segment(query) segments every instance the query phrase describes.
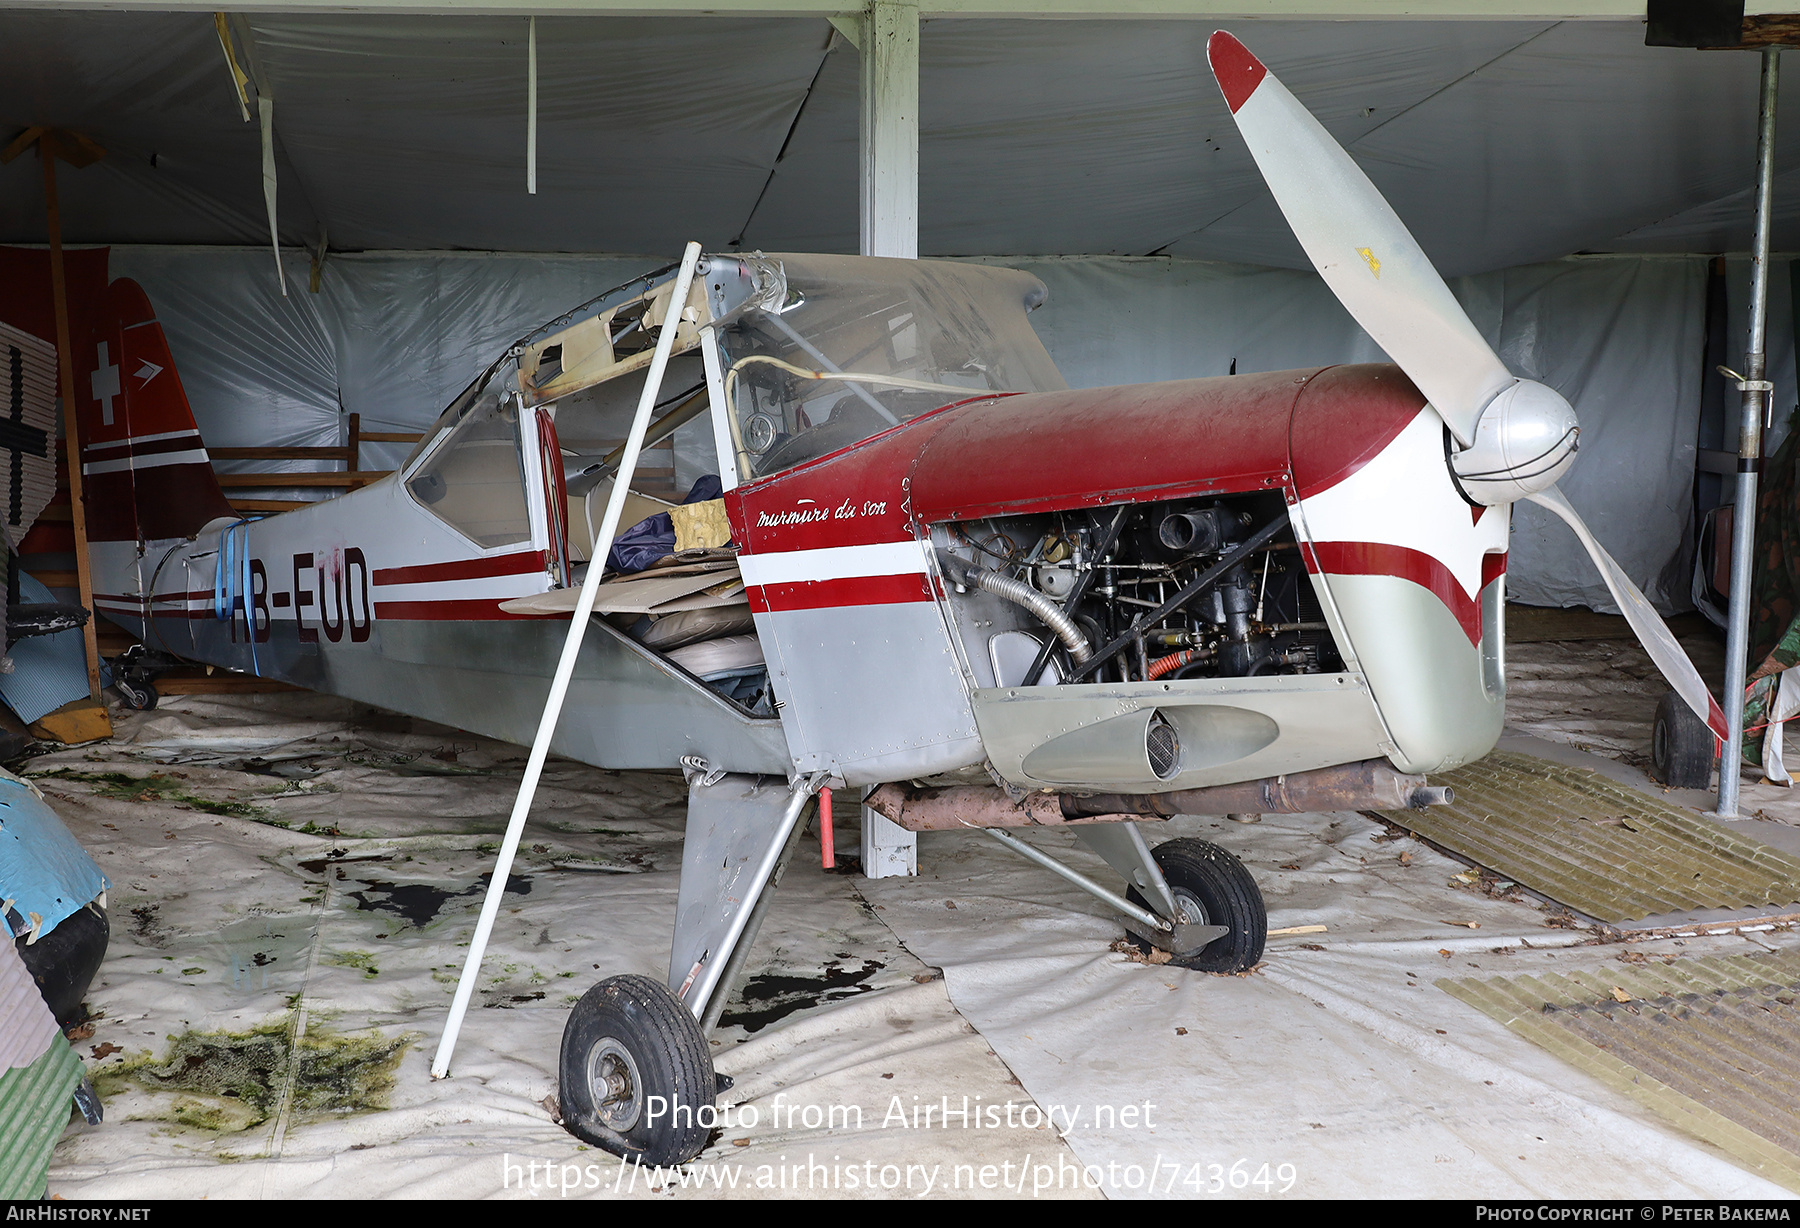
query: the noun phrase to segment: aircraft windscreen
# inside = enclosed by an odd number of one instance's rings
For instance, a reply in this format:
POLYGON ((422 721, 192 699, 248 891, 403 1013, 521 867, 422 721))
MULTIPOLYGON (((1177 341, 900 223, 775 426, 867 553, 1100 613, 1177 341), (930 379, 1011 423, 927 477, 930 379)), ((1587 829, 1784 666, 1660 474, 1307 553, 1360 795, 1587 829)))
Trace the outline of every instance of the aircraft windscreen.
POLYGON ((721 345, 740 466, 744 477, 766 475, 845 447, 930 410, 986 393, 1053 391, 1067 387, 1026 317, 1046 296, 1042 282, 1019 271, 946 262, 807 255, 765 256, 785 273, 787 292, 779 309, 752 309, 724 327, 721 345))

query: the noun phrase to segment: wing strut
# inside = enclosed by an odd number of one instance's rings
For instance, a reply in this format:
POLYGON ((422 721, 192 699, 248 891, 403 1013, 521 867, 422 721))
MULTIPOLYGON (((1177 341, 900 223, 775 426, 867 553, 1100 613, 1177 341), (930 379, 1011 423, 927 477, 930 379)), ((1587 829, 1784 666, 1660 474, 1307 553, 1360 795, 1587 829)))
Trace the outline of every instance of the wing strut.
POLYGON ((679 315, 686 303, 701 251, 699 243, 689 243, 675 280, 668 310, 675 318, 665 320, 645 381, 628 440, 593 549, 587 573, 499 853, 447 1021, 430 1069, 434 1078, 448 1077, 449 1065, 522 834, 598 594, 599 582, 619 526, 627 491, 635 470, 679 326, 679 315))

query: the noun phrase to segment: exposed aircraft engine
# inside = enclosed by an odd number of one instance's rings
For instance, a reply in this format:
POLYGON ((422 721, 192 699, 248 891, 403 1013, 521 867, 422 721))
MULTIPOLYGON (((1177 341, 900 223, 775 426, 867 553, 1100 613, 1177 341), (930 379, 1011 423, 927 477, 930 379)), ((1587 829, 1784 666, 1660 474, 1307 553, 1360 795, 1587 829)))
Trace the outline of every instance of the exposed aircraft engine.
POLYGON ((1334 672, 1344 667, 1302 560, 1280 495, 1272 492, 1126 505, 1043 515, 990 518, 945 526, 935 543, 968 654, 992 667, 994 685, 1009 686, 1065 681, 1116 682, 1334 672), (1014 609, 997 614, 1000 602, 1014 609))

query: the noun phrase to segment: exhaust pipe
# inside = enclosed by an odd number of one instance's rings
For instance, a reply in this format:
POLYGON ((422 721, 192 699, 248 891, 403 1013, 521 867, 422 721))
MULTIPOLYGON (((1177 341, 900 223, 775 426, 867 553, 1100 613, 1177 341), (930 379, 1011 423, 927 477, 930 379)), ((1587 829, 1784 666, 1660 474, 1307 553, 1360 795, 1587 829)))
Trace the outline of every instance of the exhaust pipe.
POLYGON ((1370 760, 1247 782, 1154 794, 1114 794, 1064 798, 1063 809, 1073 815, 1124 813, 1163 819, 1177 814, 1216 815, 1239 813, 1311 813, 1353 810, 1420 809, 1453 801, 1453 792, 1447 787, 1428 785, 1424 776, 1399 773, 1384 759, 1370 760))
POLYGON ((1033 791, 1015 802, 993 786, 926 787, 900 783, 883 784, 864 803, 904 829, 915 831, 1041 826, 1157 820, 1179 815, 1220 815, 1238 813, 1304 813, 1380 809, 1420 809, 1454 801, 1450 788, 1427 785, 1423 776, 1398 773, 1384 759, 1367 761, 1236 784, 1152 794, 1101 794, 1082 796, 1033 791))

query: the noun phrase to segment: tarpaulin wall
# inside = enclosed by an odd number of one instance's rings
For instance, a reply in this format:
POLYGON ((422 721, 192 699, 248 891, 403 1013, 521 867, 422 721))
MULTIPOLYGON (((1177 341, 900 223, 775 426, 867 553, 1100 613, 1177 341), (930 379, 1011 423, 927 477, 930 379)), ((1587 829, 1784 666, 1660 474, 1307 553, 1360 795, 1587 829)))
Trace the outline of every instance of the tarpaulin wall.
MULTIPOLYGON (((158 311, 203 432, 217 446, 341 443, 346 413, 360 412, 365 430, 420 429, 512 339, 582 300, 663 262, 653 257, 431 253, 333 255, 324 267, 320 294, 308 294, 305 259, 289 260, 290 298, 276 291, 267 249, 114 247, 111 273, 140 281, 158 311)), ((1576 406, 1583 427, 1581 457, 1563 487, 1604 543, 1660 607, 1686 608, 1685 568, 1703 355, 1706 258, 1650 256, 1570 259, 1454 279, 1453 290, 1514 373, 1557 387, 1576 406)), ((1052 294, 1032 319, 1072 387, 1227 374, 1382 359, 1313 273, 1168 258, 1050 257, 988 259, 1040 275, 1052 294)), ((1610 598, 1574 536, 1532 505, 1516 506, 1508 593, 1519 602, 1611 608, 1610 598)), ((1770 346, 1778 407, 1795 405, 1792 331, 1771 321, 1770 346)), ((687 481, 706 464, 704 432, 677 441, 678 480, 687 481)), ((365 449, 365 467, 389 467, 403 457, 405 445, 376 445, 365 449)), ((1785 265, 1770 295, 1785 308, 1785 265)))

